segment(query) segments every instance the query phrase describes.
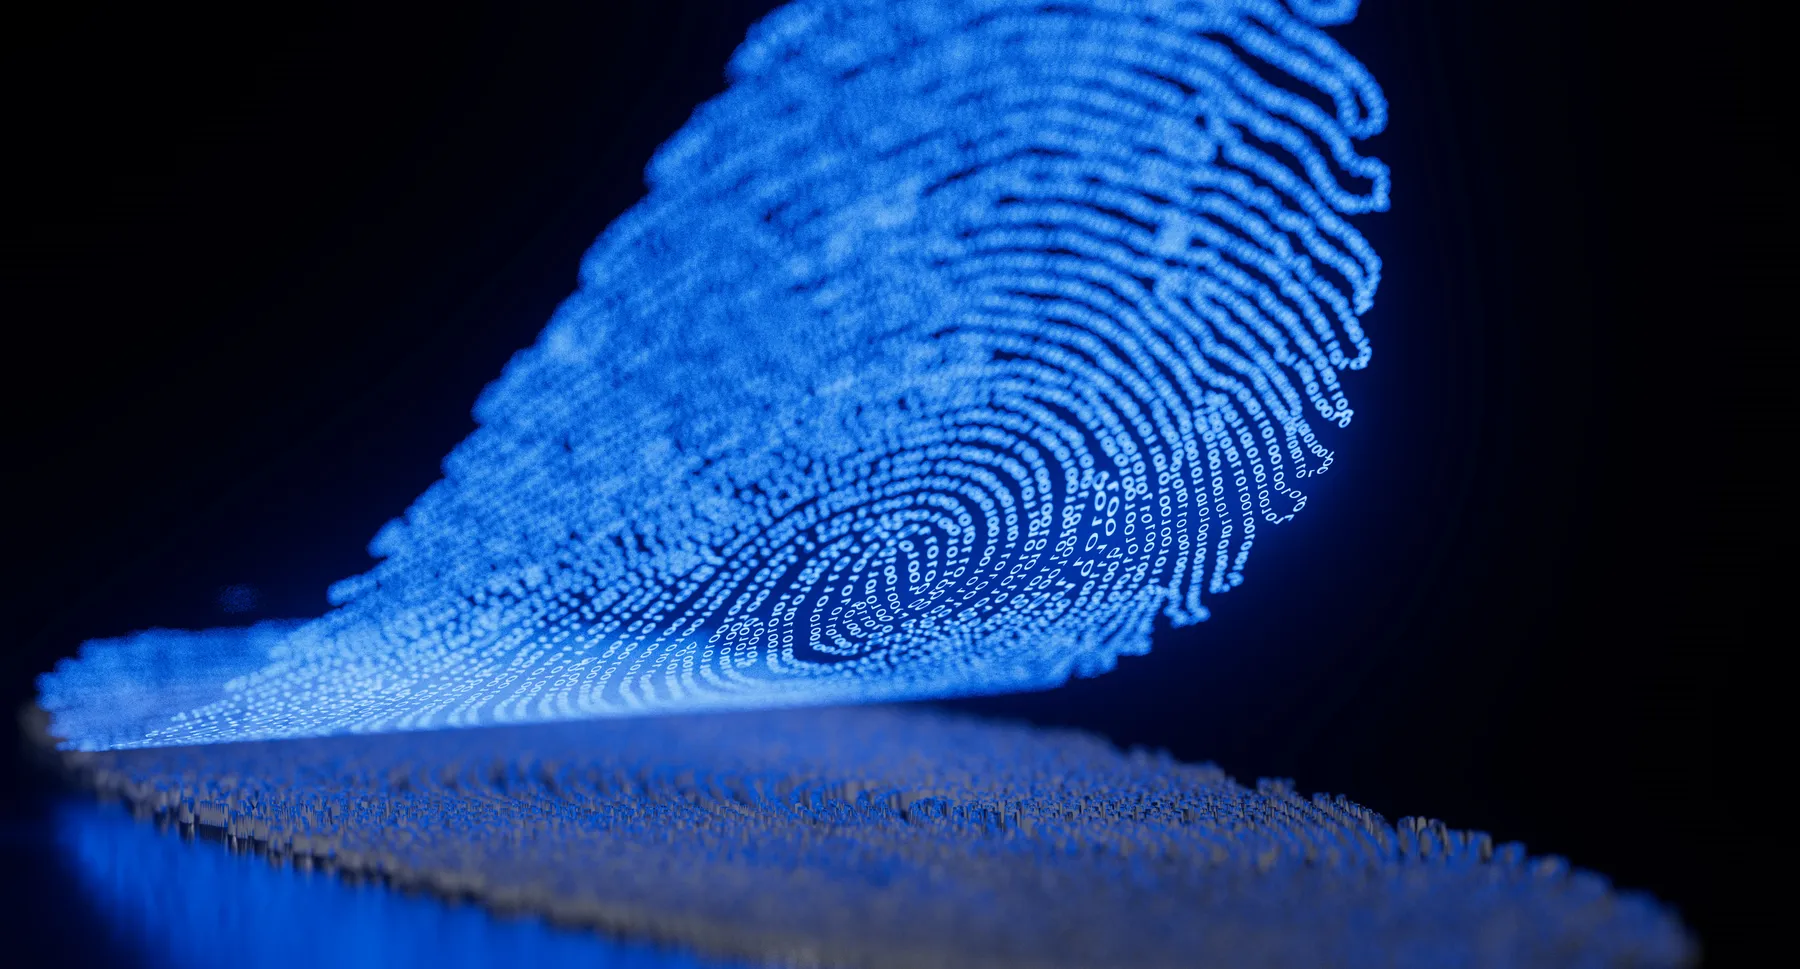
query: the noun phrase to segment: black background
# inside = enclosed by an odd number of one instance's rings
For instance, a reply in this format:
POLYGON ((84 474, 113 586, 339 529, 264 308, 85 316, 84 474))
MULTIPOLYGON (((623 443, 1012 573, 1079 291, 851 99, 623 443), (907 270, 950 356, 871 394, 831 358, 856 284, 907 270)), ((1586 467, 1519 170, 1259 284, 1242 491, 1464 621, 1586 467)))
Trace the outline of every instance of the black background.
MULTIPOLYGON (((1153 653, 1055 692, 952 703, 964 709, 1082 727, 1221 765, 1238 777, 1290 776, 1305 790, 1340 791, 1388 815, 1425 814, 1558 854, 1674 903, 1718 955, 1743 916, 1717 900, 1715 705, 1727 702, 1721 676, 1767 586, 1750 557, 1717 544, 1758 518, 1757 488, 1722 488, 1753 456, 1730 446, 1733 424, 1775 419, 1731 403, 1754 318, 1734 274, 1748 250, 1716 215, 1758 211, 1744 139, 1759 26, 1733 17, 1668 19, 1571 3, 1368 0, 1358 22, 1332 31, 1384 84, 1393 121, 1367 148, 1394 168, 1394 210, 1358 220, 1388 264, 1370 327, 1376 363, 1347 384, 1358 414, 1303 516, 1260 540, 1243 587, 1213 602, 1210 623, 1159 633, 1153 653)), ((5 247, 5 613, 0 702, 28 703, 34 677, 85 639, 151 626, 197 627, 322 612, 327 583, 365 569, 367 538, 437 477, 437 461, 472 428, 468 406, 573 286, 577 259, 601 228, 642 194, 641 166, 698 102, 722 89, 724 59, 767 4, 660 0, 579 9, 444 7, 418 14, 289 7, 230 17, 87 10, 16 26, 5 58, 9 178, 5 247), (260 590, 254 612, 225 616, 217 592, 237 582, 260 590)), ((31 891, 9 909, 70 959, 117 960, 31 835, 43 779, 10 766, 6 859, 31 891)))

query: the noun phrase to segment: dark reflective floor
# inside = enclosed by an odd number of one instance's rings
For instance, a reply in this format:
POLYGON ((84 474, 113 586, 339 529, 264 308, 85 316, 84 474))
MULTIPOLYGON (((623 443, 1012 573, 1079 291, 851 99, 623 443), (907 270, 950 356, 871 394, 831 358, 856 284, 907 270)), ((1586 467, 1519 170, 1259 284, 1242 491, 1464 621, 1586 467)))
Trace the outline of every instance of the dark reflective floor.
POLYGON ((537 919, 500 919, 471 904, 451 904, 370 884, 351 884, 331 874, 278 868, 254 854, 235 854, 216 841, 189 840, 133 819, 120 807, 69 796, 43 803, 39 810, 5 825, 4 860, 9 871, 29 876, 14 883, 29 892, 13 901, 14 913, 40 918, 41 938, 56 940, 56 950, 32 952, 21 965, 138 965, 272 969, 313 966, 454 969, 462 967, 576 965, 609 969, 726 969, 730 965, 647 945, 616 942, 592 933, 554 928, 537 919))

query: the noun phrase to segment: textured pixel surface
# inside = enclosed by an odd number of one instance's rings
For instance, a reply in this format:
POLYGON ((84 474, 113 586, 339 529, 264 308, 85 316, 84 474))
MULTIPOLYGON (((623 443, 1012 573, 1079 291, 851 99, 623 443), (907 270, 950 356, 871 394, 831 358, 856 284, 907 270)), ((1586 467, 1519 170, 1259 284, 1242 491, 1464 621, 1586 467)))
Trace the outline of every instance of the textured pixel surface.
MULTIPOLYGON (((534 917, 496 917, 477 905, 450 905, 428 894, 395 891, 370 878, 340 878, 328 870, 297 872, 245 851, 229 851, 205 838, 194 844, 170 830, 141 823, 113 804, 70 800, 56 808, 54 839, 87 897, 80 917, 104 923, 108 936, 144 958, 142 962, 107 961, 107 967, 143 965, 172 969, 543 969, 750 969, 751 963, 709 959, 670 946, 608 937, 579 927, 558 928, 534 917)), ((28 958, 8 964, 72 966, 89 964, 76 959, 32 961, 28 958)))
POLYGON ((852 966, 1666 966, 1688 961, 1691 946, 1672 917, 1646 898, 1614 893, 1601 878, 1420 818, 1392 823, 1340 797, 1300 797, 1284 782, 1242 787, 1214 769, 1116 749, 1090 736, 988 724, 917 711, 868 707, 669 717, 60 755, 102 791, 122 797, 138 812, 306 867, 323 866, 631 934, 677 940, 709 953, 789 963, 852 966))
POLYGON ((655 711, 954 695, 1054 685, 1145 650, 1159 614, 1179 625, 1206 618, 1205 598, 1240 584, 1255 537, 1305 506, 1304 486, 1333 462, 1319 432, 1352 418, 1340 377, 1371 358, 1360 317, 1372 304, 1381 262, 1346 218, 1387 207, 1388 170, 1353 146, 1385 125, 1385 103, 1372 77, 1317 26, 1347 20, 1356 4, 1219 0, 799 0, 759 23, 729 65, 729 92, 701 107, 651 162, 648 197, 609 228, 582 263, 579 289, 477 403, 478 429, 445 460, 445 477, 371 542, 380 565, 333 588, 334 612, 300 627, 217 635, 195 648, 170 631, 99 644, 43 680, 42 701, 72 745, 86 749, 548 720, 655 711))

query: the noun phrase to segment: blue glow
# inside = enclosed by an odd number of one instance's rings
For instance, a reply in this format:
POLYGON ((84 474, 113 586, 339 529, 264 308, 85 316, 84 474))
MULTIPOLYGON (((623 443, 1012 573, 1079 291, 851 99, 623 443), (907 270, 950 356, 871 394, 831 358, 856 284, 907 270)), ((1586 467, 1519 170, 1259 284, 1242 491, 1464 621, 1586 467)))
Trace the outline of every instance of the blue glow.
POLYGON ((538 918, 500 919, 475 906, 451 907, 434 898, 400 894, 375 883, 351 883, 324 872, 288 872, 251 853, 230 853, 222 843, 186 843, 174 834, 140 824, 115 805, 71 802, 58 807, 55 832, 58 844, 111 929, 153 965, 198 969, 406 969, 483 969, 494 966, 586 966, 595 969, 725 969, 732 964, 700 959, 677 950, 610 940, 591 932, 553 929, 538 918))
POLYGON ((1372 77, 1313 24, 1348 20, 1355 2, 1244 0, 799 0, 760 22, 729 63, 730 90, 700 108, 648 166, 649 197, 610 226, 581 263, 579 289, 475 405, 479 428, 444 461, 444 477, 371 541, 378 566, 332 587, 333 612, 291 630, 200 633, 202 649, 167 631, 91 645, 40 682, 58 734, 82 749, 517 722, 663 711, 943 696, 1051 686, 1146 651, 1159 613, 1179 626, 1207 618, 1206 599, 1240 584, 1257 531, 1290 520, 1307 502, 1301 487, 1333 463, 1318 431, 1352 420, 1340 376, 1368 364, 1371 345, 1358 319, 1373 302, 1381 261, 1345 217, 1387 207, 1388 169, 1353 146, 1385 126, 1385 101, 1372 77))
MULTIPOLYGON (((867 706, 616 720, 61 755, 93 786, 145 815, 297 868, 325 869, 639 936, 680 940, 700 951, 784 965, 983 967, 1123 966, 1412 967, 1680 966, 1692 960, 1693 944, 1670 913, 1643 896, 1616 892, 1600 877, 1425 818, 1388 820, 1339 796, 1301 796, 1285 781, 1241 786, 1214 767, 1118 750, 1093 736, 867 706)), ((281 937, 330 925, 306 946, 353 948, 391 913, 397 930, 432 923, 485 936, 458 913, 433 914, 365 889, 326 896, 294 874, 253 880, 217 843, 137 840, 115 852, 126 831, 83 824, 81 858, 102 888, 148 910, 146 920, 203 947, 206 934, 255 922, 281 937)), ((574 945, 522 927, 546 948, 574 945)))
POLYGON ((220 588, 218 596, 218 604, 221 611, 231 614, 240 614, 253 611, 260 601, 260 593, 254 586, 243 584, 235 584, 220 588))

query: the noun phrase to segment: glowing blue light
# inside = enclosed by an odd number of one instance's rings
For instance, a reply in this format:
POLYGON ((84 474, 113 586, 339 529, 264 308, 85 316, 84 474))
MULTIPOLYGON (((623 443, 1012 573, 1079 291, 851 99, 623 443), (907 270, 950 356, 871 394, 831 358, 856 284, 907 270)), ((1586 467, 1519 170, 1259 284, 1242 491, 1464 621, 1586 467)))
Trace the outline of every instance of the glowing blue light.
POLYGON ((1206 618, 1205 598, 1239 585, 1257 531, 1288 520, 1307 503, 1300 486, 1333 463, 1317 431, 1353 415, 1339 378, 1371 357, 1359 316, 1372 306, 1381 261, 1344 217, 1387 207, 1388 170, 1352 145, 1383 128, 1386 104, 1369 73, 1312 24, 1348 20, 1355 3, 1257 0, 800 0, 765 18, 731 60, 729 92, 703 106, 651 161, 649 197, 610 226, 582 262, 579 289, 475 405, 480 427, 444 461, 444 477, 372 540, 377 567, 331 588, 334 612, 279 635, 208 633, 206 651, 172 647, 171 632, 90 647, 41 682, 59 733, 81 749, 436 727, 695 709, 953 695, 1041 687, 1111 668, 1120 653, 1143 653, 1159 613, 1179 625, 1206 618), (147 682, 179 682, 160 702, 147 682), (115 710, 120 689, 143 701, 115 710))
MULTIPOLYGON (((1529 858, 1521 847, 1417 817, 1393 822, 1340 796, 1301 796, 1285 781, 1241 786, 1216 769, 1143 752, 1125 754, 1093 736, 867 706, 665 717, 62 755, 100 791, 214 844, 153 843, 118 856, 109 845, 86 848, 80 858, 106 892, 150 913, 142 921, 202 952, 233 947, 235 926, 267 922, 276 936, 316 913, 309 951, 347 949, 423 920, 457 921, 389 899, 312 898, 302 879, 241 884, 219 842, 297 869, 325 869, 645 937, 680 940, 704 952, 780 965, 983 967, 1010 966, 1514 967, 1690 965, 1695 947, 1669 911, 1554 858, 1529 858), (111 870, 150 863, 174 869, 150 891, 111 870), (379 904, 391 923, 358 911, 379 904)), ((503 964, 542 964, 488 950, 503 964)))
POLYGON ((247 853, 231 854, 221 845, 188 845, 174 833, 138 823, 116 806, 73 801, 57 806, 54 836, 103 921, 152 965, 200 969, 484 969, 495 965, 582 966, 597 969, 749 969, 744 965, 703 960, 667 948, 608 940, 594 933, 553 929, 538 919, 500 920, 477 906, 447 907, 434 898, 404 895, 375 884, 351 884, 324 872, 295 875, 247 853))

